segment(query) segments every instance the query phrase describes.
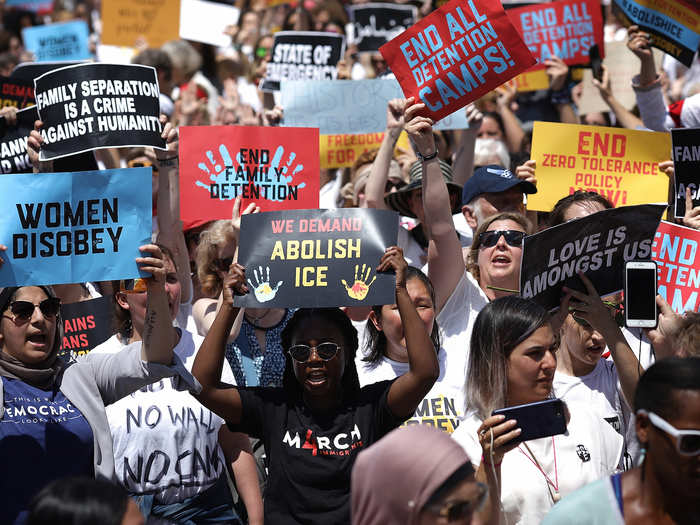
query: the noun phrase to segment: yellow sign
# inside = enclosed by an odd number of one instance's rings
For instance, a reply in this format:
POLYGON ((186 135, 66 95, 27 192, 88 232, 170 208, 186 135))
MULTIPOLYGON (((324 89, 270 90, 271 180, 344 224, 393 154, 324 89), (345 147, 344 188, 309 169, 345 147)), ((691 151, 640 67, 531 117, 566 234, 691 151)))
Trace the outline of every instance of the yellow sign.
POLYGON ((668 177, 658 169, 658 163, 670 159, 671 149, 670 134, 617 128, 542 122, 535 122, 534 126, 531 158, 536 160, 537 193, 528 196, 528 210, 549 211, 559 199, 578 190, 593 191, 605 196, 615 207, 668 201, 668 177))
MULTIPOLYGON (((384 136, 383 132, 376 133, 356 134, 320 135, 320 165, 321 169, 352 167, 355 161, 363 152, 373 149, 379 148, 384 136)), ((399 147, 405 151, 410 151, 410 145, 406 133, 402 132, 396 144, 395 153, 399 154, 399 147)))
POLYGON ((179 39, 180 9, 180 0, 102 0, 102 44, 133 47, 137 39, 143 38, 150 48, 158 47, 167 41, 179 39))
MULTIPOLYGON (((518 75, 508 82, 516 85, 518 91, 521 92, 549 89, 549 78, 546 73, 545 69, 533 70, 535 71, 529 70, 518 75)), ((571 78, 575 81, 579 81, 583 78, 584 70, 580 68, 571 68, 571 78)))

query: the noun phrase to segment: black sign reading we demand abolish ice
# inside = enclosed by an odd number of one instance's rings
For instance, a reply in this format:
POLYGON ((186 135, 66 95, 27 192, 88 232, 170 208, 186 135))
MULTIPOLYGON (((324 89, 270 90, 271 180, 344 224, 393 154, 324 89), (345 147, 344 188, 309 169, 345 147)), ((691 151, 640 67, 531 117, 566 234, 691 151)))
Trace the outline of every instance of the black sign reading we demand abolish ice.
POLYGON ((165 148, 159 116, 159 88, 154 68, 140 65, 82 64, 51 71, 35 79, 35 91, 36 103, 43 126, 41 132, 44 143, 40 153, 40 160, 49 160, 80 152, 109 147, 142 146, 165 148))

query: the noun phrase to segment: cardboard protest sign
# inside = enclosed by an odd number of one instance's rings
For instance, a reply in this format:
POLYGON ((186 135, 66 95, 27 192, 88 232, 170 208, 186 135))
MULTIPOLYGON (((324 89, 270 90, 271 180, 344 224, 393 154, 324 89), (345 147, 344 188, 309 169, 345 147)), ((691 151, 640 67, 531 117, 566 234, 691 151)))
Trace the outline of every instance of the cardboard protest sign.
POLYGON ((22 36, 25 47, 35 55, 37 61, 76 60, 84 60, 93 58, 88 46, 89 31, 86 23, 81 20, 77 21, 27 27, 22 30, 22 36))
POLYGON ((231 5, 202 0, 181 0, 180 21, 180 37, 187 40, 201 42, 219 47, 231 45, 231 37, 224 33, 227 27, 238 23, 240 12, 238 8, 231 5))
POLYGON ((233 201, 239 195, 243 198, 242 210, 251 202, 255 202, 265 211, 318 207, 320 181, 319 176, 318 130, 311 128, 293 128, 233 126, 194 126, 180 128, 180 171, 181 215, 184 222, 197 219, 202 220, 230 219, 233 201))
POLYGON ((179 36, 180 0, 101 0, 101 15, 102 27, 101 42, 107 45, 126 46, 133 47, 138 39, 144 39, 151 48, 159 47, 166 42, 172 40, 177 40, 179 36))
POLYGON ((700 253, 700 231, 661 220, 652 245, 652 259, 658 263, 658 292, 669 304, 675 312, 681 314, 686 311, 700 311, 700 305, 700 253))
POLYGON ((380 51, 395 75, 406 97, 412 97, 425 103, 426 107, 422 114, 437 121, 478 98, 533 65, 535 60, 504 12, 499 0, 452 0, 429 15, 382 47, 380 51))
POLYGON ((159 90, 155 69, 149 66, 133 65, 86 64, 54 70, 35 79, 35 95, 39 113, 44 125, 41 131, 44 142, 40 154, 41 160, 49 160, 84 151, 110 147, 141 146, 165 147, 165 142, 161 137, 159 90))
POLYGON ((697 2, 681 0, 612 0, 613 11, 617 17, 625 26, 638 25, 640 29, 652 35, 652 45, 674 57, 688 67, 692 65, 694 56, 700 44, 700 7, 697 2))
MULTIPOLYGON (((321 169, 352 167, 354 163, 360 155, 369 150, 379 148, 384 137, 384 132, 372 133, 348 135, 339 134, 337 135, 320 135, 320 165, 321 169)), ((411 152, 411 146, 406 133, 402 131, 396 144, 395 153, 399 154, 399 148, 407 152, 411 152)))
POLYGON ((71 354, 75 356, 85 355, 91 350, 111 337, 114 309, 112 297, 101 297, 90 300, 61 305, 60 318, 64 331, 63 338, 59 353, 65 355, 71 354))
POLYGON ((34 170, 27 154, 27 141, 30 133, 34 128, 34 123, 38 117, 35 105, 24 109, 17 112, 17 122, 13 125, 9 125, 4 117, 0 117, 0 172, 4 174, 11 173, 30 173, 34 170))
POLYGON ((377 52, 381 46, 394 38, 415 23, 417 15, 417 10, 416 6, 385 3, 369 3, 357 5, 349 5, 347 9, 350 21, 347 26, 348 44, 356 44, 359 52, 377 52))
POLYGON ((15 8, 34 12, 40 14, 49 13, 53 11, 53 0, 5 0, 4 5, 7 8, 15 8))
POLYGON ((266 76, 259 87, 264 91, 280 91, 280 81, 287 80, 332 80, 337 79, 337 63, 345 54, 345 36, 334 33, 303 31, 281 31, 274 34, 274 42, 271 54, 271 61, 267 63, 266 76))
POLYGON ((548 212, 559 199, 577 190, 594 191, 604 196, 615 206, 622 206, 667 201, 668 177, 659 170, 658 163, 668 159, 670 144, 669 134, 665 133, 614 128, 543 122, 534 122, 531 158, 535 159, 538 182, 538 193, 528 196, 528 209, 548 212))
POLYGON ((672 158, 674 163, 675 199, 675 217, 684 217, 686 209, 686 189, 690 187, 693 208, 700 205, 700 128, 679 128, 671 130, 672 142, 672 158))
POLYGON ((395 300, 395 276, 391 273, 377 273, 376 268, 386 248, 396 244, 398 233, 398 216, 394 211, 349 208, 329 210, 300 210, 243 215, 239 248, 239 262, 246 267, 246 275, 250 292, 244 296, 235 298, 235 305, 254 307, 320 307, 392 304, 395 300))
MULTIPOLYGON (((388 101, 394 98, 403 98, 403 94, 399 85, 395 79, 366 79, 361 80, 309 81, 283 81, 281 92, 285 126, 318 127, 321 134, 345 135, 381 132, 386 128, 386 110, 388 101)), ((454 129, 465 129, 469 127, 464 110, 459 109, 436 124, 434 128, 439 130, 454 129)))
POLYGON ((14 107, 22 109, 35 104, 33 82, 0 76, 0 107, 14 107))
POLYGON ((5 212, 0 225, 0 236, 7 248, 2 257, 6 261, 0 268, 0 286, 45 285, 134 278, 140 276, 134 258, 140 256, 138 247, 150 241, 152 225, 151 196, 151 168, 122 169, 76 172, 0 175, 0 201, 5 212))
POLYGON ((589 48, 595 44, 599 46, 602 57, 604 48, 602 15, 599 0, 561 0, 556 2, 509 9, 507 14, 513 24, 520 33, 525 43, 537 60, 539 69, 545 68, 544 61, 554 56, 561 58, 567 65, 587 64, 589 60, 589 48))
POLYGON ((558 308, 562 297, 562 287, 586 291, 576 272, 582 272, 591 280, 601 297, 621 290, 624 282, 624 265, 627 260, 650 260, 652 240, 666 206, 650 204, 609 209, 546 229, 524 239, 520 276, 520 292, 523 297, 533 299, 547 309, 558 308))

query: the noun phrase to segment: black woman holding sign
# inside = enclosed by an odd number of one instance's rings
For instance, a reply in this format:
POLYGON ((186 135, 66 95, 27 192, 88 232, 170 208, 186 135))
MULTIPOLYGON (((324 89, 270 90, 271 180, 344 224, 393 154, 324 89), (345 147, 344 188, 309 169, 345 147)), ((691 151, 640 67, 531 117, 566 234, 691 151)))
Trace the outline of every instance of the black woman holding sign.
POLYGON ((312 523, 346 523, 350 521, 349 507, 350 475, 357 453, 373 443, 412 415, 418 404, 431 388, 438 374, 438 365, 434 347, 406 288, 406 263, 399 247, 389 247, 380 261, 377 271, 396 271, 396 301, 405 332, 409 363, 409 371, 392 381, 383 381, 360 389, 354 361, 357 344, 357 334, 348 317, 338 308, 300 309, 293 315, 282 334, 282 342, 286 352, 286 365, 282 388, 238 388, 220 384, 226 341, 240 308, 233 306, 233 294, 248 294, 244 267, 236 263, 232 264, 225 281, 223 303, 195 360, 192 373, 202 382, 201 402, 224 418, 231 427, 263 440, 268 457, 269 477, 265 497, 265 520, 267 524, 312 523))

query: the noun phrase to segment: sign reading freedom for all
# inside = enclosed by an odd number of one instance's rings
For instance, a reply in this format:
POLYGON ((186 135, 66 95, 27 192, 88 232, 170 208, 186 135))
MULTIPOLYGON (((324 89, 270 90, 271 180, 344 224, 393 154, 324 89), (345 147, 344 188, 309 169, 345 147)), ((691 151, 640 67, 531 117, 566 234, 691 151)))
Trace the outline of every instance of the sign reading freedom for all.
POLYGON ((117 65, 100 63, 71 66, 51 71, 35 79, 35 95, 40 118, 44 123, 41 133, 44 142, 40 152, 40 160, 49 160, 80 152, 109 147, 150 146, 165 149, 165 144, 159 119, 159 88, 154 67, 138 65, 117 65))
POLYGON ((538 193, 528 196, 528 209, 549 212, 559 199, 577 190, 594 191, 605 197, 615 206, 624 206, 654 202, 665 202, 668 197, 668 177, 659 170, 658 163, 668 159, 670 144, 669 133, 664 133, 614 128, 543 122, 535 122, 534 126, 531 158, 536 160, 538 193))
POLYGON ((60 351, 61 355, 72 354, 76 356, 85 355, 91 350, 111 337, 112 333, 113 303, 111 297, 100 297, 91 300, 61 305, 61 322, 63 323, 64 333, 60 351))
POLYGON ((382 47, 380 51, 394 73, 406 97, 413 97, 427 105, 422 114, 437 121, 478 98, 533 65, 535 60, 504 12, 499 0, 452 0, 429 15, 382 47))
POLYGON ((312 32, 281 31, 275 33, 271 59, 266 68, 266 76, 261 85, 262 91, 280 91, 280 81, 287 80, 336 80, 338 75, 337 63, 345 54, 345 37, 336 33, 312 32))
POLYGON ((700 44, 700 9, 696 1, 672 0, 613 0, 613 11, 625 26, 638 25, 642 31, 648 32, 653 36, 652 45, 669 54, 688 67, 692 65, 695 54, 700 44))
POLYGON ((686 311, 700 311, 700 302, 698 295, 700 291, 700 231, 663 221, 659 225, 652 246, 652 259, 658 263, 658 292, 671 306, 674 311, 680 314, 686 311))
POLYGON ((661 217, 666 207, 662 205, 647 204, 604 210, 580 219, 573 220, 542 231, 524 239, 520 276, 520 292, 523 298, 533 299, 548 310, 558 307, 562 297, 562 287, 586 291, 576 272, 582 272, 591 280, 600 296, 605 296, 619 291, 624 279, 624 266, 626 261, 650 259, 652 242, 661 217))
POLYGON ((76 172, 0 175, 0 194, 5 212, 0 225, 0 237, 8 247, 3 256, 5 262, 0 268, 0 286, 45 285, 136 278, 140 274, 134 259, 140 256, 138 247, 150 241, 152 225, 151 194, 151 168, 122 169, 76 172))
POLYGON ((693 208, 700 205, 700 128, 679 128, 671 130, 672 142, 672 157, 674 162, 675 200, 675 217, 684 217, 686 208, 686 189, 690 188, 693 208))
POLYGON ((589 48, 597 43, 603 56, 604 45, 603 34, 603 23, 599 0, 565 0, 549 3, 517 8, 506 11, 512 23, 520 33, 525 43, 537 60, 539 69, 545 68, 544 61, 554 56, 561 58, 568 65, 588 64, 589 60, 589 48))
POLYGON ((321 307, 393 304, 395 300, 395 275, 391 273, 377 273, 376 269, 386 248, 396 244, 398 233, 398 218, 396 212, 385 210, 349 208, 330 210, 300 210, 251 214, 242 216, 239 260, 245 267, 250 292, 244 296, 235 298, 235 305, 255 307, 321 307))
POLYGON ((351 5, 346 8, 351 22, 347 25, 348 43, 357 45, 358 52, 371 52, 378 51, 380 47, 404 31, 415 23, 417 12, 416 6, 411 5, 403 5, 387 3, 370 3, 358 5, 351 5))
POLYGON ((297 128, 229 126, 194 127, 180 127, 180 171, 181 215, 183 221, 230 219, 233 200, 239 195, 243 198, 242 209, 250 202, 255 202, 264 211, 319 207, 319 139, 318 128, 297 128))
POLYGON ((10 126, 4 117, 0 117, 0 170, 2 174, 13 173, 30 173, 34 170, 27 154, 27 141, 30 133, 34 128, 34 123, 38 118, 36 106, 32 106, 17 112, 16 124, 10 126))

